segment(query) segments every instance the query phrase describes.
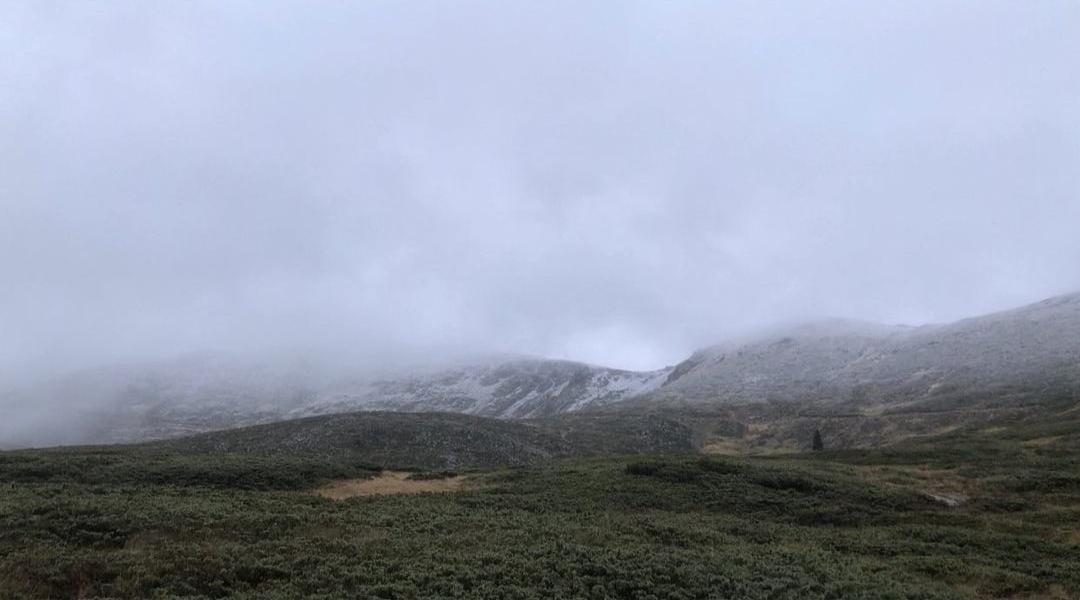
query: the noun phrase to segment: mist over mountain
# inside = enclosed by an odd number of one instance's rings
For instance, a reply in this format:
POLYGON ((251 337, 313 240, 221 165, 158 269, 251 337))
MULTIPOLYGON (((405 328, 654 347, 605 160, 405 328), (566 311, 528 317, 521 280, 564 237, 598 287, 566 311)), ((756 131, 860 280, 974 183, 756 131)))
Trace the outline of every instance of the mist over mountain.
POLYGON ((0 440, 7 446, 147 440, 299 417, 358 411, 452 412, 507 419, 524 419, 611 408, 633 411, 681 408, 700 409, 759 404, 789 404, 802 409, 813 407, 896 408, 920 404, 981 407, 1028 403, 1052 386, 1056 393, 1080 393, 1080 294, 1071 294, 1011 310, 942 325, 894 326, 834 319, 772 329, 766 333, 702 349, 675 366, 653 371, 635 372, 566 361, 514 356, 491 357, 458 364, 383 375, 330 373, 304 361, 259 363, 202 356, 175 361, 85 371, 32 388, 10 391, 9 412, 0 440), (77 408, 58 418, 54 409, 72 398, 78 398, 77 408))
POLYGON ((0 10, 0 598, 364 598, 488 600, 600 599, 901 600, 1080 598, 1080 0, 579 1, 1 0, 0 10))

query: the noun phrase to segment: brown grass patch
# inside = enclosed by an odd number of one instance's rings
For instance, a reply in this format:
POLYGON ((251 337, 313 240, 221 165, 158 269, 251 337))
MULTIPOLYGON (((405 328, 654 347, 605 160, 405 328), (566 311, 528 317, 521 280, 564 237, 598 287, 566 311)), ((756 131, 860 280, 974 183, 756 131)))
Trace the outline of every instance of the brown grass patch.
POLYGON ((856 470, 868 479, 887 485, 912 489, 951 506, 957 506, 978 494, 977 483, 959 476, 951 469, 933 469, 918 465, 907 466, 892 465, 888 466, 868 466, 856 467, 856 470))
POLYGON ((359 496, 445 492, 455 492, 463 489, 466 482, 466 476, 457 476, 443 479, 415 480, 407 479, 411 473, 406 472, 384 471, 377 477, 369 479, 345 480, 333 482, 315 490, 316 494, 332 500, 339 500, 359 496))
POLYGON ((754 446, 743 440, 728 439, 730 440, 713 440, 706 443, 699 450, 704 454, 731 456, 774 456, 796 454, 801 449, 791 446, 754 446))
POLYGON ((746 445, 743 441, 735 439, 720 439, 718 440, 712 440, 706 443, 702 446, 701 451, 706 454, 733 455, 737 455, 746 453, 747 449, 746 445))

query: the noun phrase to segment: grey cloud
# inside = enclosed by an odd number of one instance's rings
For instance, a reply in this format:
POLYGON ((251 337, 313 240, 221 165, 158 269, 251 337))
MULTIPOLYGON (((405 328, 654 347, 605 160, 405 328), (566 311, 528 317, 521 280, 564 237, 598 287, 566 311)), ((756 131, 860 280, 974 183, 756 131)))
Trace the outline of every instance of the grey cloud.
POLYGON ((740 3, 489 2, 431 3, 7 2, 0 12, 0 234, 0 375, 202 350, 326 352, 365 364, 465 351, 517 351, 633 367, 659 367, 721 337, 778 321, 826 315, 912 323, 953 319, 1080 288, 1080 6, 1072 2, 932 2, 740 3))

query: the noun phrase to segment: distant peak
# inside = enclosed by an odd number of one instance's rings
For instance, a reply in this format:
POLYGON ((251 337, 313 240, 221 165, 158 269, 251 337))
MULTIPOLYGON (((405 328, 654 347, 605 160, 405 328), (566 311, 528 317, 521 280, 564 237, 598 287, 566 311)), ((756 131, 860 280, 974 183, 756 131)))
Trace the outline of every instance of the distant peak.
POLYGON ((1068 294, 1052 297, 1038 303, 1038 304, 1051 306, 1070 305, 1080 305, 1080 292, 1074 292, 1068 294))

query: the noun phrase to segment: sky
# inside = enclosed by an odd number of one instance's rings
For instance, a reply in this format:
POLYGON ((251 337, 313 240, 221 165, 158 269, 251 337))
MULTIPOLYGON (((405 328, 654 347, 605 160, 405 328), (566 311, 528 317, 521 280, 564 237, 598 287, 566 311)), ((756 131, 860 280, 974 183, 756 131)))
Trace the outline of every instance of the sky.
POLYGON ((472 353, 516 352, 639 369, 674 364, 699 347, 773 323, 829 316, 912 324, 953 320, 1080 290, 1080 2, 1070 1, 596 2, 273 2, 58 2, 7 0, 0 7, 0 381, 79 367, 200 352, 292 352, 366 366, 472 353))

